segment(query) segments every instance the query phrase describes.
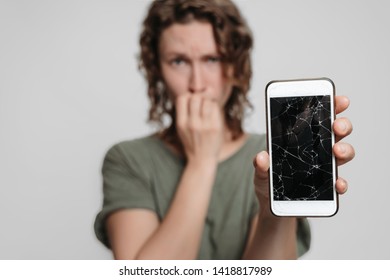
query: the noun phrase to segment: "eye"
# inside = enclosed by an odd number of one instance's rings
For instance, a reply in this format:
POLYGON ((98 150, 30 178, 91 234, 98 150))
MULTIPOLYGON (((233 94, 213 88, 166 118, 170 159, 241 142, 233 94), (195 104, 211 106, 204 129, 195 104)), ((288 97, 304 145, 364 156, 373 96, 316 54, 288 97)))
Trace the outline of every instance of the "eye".
POLYGON ((210 56, 206 58, 207 62, 213 63, 217 63, 220 62, 220 58, 217 56, 210 56))
POLYGON ((170 59, 170 64, 176 66, 182 65, 185 64, 186 61, 182 58, 180 57, 176 57, 178 58, 175 58, 171 60, 170 59))

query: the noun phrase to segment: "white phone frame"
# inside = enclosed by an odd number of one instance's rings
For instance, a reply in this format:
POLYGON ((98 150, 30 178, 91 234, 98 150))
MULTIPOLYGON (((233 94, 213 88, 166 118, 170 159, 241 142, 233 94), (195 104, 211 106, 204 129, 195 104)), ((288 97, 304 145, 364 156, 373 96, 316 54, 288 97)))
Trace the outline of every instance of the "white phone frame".
POLYGON ((286 80, 272 81, 268 83, 266 89, 267 135, 268 149, 270 161, 269 176, 270 204, 272 213, 277 216, 303 216, 320 217, 332 216, 337 213, 339 204, 338 201, 338 196, 335 187, 337 176, 337 169, 336 162, 333 152, 332 155, 332 163, 333 168, 332 172, 333 176, 333 200, 312 200, 308 201, 304 200, 290 201, 284 201, 274 200, 273 191, 273 180, 272 157, 270 105, 270 99, 274 97, 314 96, 319 95, 329 95, 331 103, 331 137, 332 147, 334 146, 335 140, 333 129, 333 123, 335 118, 334 105, 335 87, 333 82, 327 78, 318 78, 316 79, 286 80))

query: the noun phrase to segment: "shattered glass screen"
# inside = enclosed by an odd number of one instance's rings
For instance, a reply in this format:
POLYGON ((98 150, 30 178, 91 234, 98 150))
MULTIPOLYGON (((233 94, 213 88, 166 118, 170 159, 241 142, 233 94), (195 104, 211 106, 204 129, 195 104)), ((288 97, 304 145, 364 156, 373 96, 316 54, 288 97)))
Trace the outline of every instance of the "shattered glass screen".
POLYGON ((331 131, 331 125, 330 96, 306 96, 302 97, 291 97, 271 98, 270 102, 272 149, 273 186, 274 200, 333 200, 332 152, 331 131))

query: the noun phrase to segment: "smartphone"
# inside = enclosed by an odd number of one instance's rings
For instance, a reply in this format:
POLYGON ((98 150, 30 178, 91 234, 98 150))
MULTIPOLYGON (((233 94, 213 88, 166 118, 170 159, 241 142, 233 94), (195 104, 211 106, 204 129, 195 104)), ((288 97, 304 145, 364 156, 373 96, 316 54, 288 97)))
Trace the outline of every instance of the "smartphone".
POLYGON ((267 138, 270 160, 269 177, 271 210, 274 215, 281 216, 334 216, 338 210, 338 197, 335 187, 337 176, 337 168, 333 150, 333 146, 335 142, 335 137, 333 132, 335 85, 329 78, 320 78, 316 79, 288 80, 271 81, 266 85, 267 138))

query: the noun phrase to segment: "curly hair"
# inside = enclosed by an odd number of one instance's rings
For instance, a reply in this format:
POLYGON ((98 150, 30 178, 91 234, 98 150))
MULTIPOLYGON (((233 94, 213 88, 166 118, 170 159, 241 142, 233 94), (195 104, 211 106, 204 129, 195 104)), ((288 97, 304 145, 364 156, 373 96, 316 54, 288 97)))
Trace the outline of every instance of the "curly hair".
POLYGON ((164 29, 175 23, 187 23, 194 20, 205 21, 212 25, 213 33, 221 59, 225 66, 232 66, 232 72, 228 77, 224 66, 224 74, 233 82, 232 92, 224 108, 226 124, 232 133, 233 140, 243 134, 242 121, 246 107, 252 107, 247 97, 252 73, 250 58, 250 53, 253 43, 252 34, 236 6, 229 0, 156 0, 151 3, 148 13, 143 23, 143 28, 140 38, 141 53, 139 59, 139 67, 148 82, 148 95, 151 105, 149 112, 149 121, 163 126, 163 116, 170 115, 172 122, 167 134, 175 133, 175 110, 170 102, 169 97, 163 82, 160 70, 158 46, 160 37, 164 29))

